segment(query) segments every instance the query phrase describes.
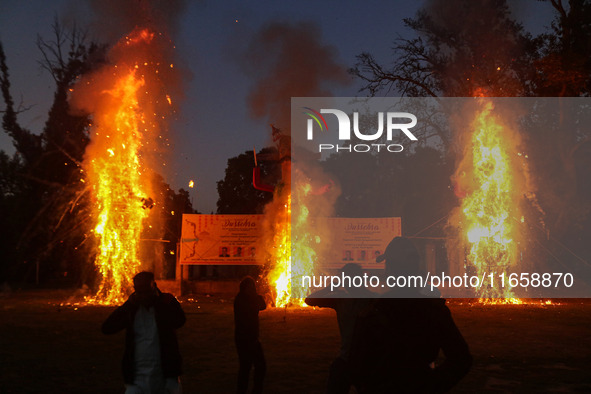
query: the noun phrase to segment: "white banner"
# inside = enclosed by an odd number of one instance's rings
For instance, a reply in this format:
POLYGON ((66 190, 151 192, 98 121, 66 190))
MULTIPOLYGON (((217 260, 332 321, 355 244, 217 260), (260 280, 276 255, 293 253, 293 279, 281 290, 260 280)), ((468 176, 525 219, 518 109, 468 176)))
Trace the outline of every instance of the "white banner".
POLYGON ((324 258, 323 267, 331 269, 340 268, 348 263, 357 263, 364 269, 384 269, 384 262, 376 263, 376 257, 384 253, 386 247, 393 238, 401 235, 401 217, 389 217, 387 218, 329 218, 325 219, 332 238, 331 243, 332 247, 330 252, 324 258))
POLYGON ((180 254, 180 264, 214 265, 225 264, 238 265, 247 265, 262 264, 257 248, 262 235, 261 223, 264 215, 215 215, 183 214, 180 254))
MULTIPOLYGON (((180 257, 180 264, 215 265, 225 264, 238 265, 263 264, 264 250, 258 250, 261 244, 263 215, 208 215, 184 214, 183 218, 180 257)), ((321 257, 323 268, 337 269, 348 263, 356 263, 365 269, 384 269, 384 262, 376 263, 376 257, 383 253, 389 242, 396 236, 401 236, 401 219, 396 216, 386 218, 320 218, 316 221, 323 221, 322 227, 329 230, 330 236, 331 251, 321 257)))

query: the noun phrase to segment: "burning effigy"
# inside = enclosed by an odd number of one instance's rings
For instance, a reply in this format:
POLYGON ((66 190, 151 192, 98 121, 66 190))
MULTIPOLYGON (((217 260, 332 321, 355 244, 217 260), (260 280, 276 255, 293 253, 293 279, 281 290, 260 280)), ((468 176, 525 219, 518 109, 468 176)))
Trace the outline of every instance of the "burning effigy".
MULTIPOLYGON (((265 279, 269 286, 274 305, 278 307, 285 307, 289 305, 304 306, 303 297, 294 297, 292 289, 294 277, 303 272, 294 272, 294 268, 301 266, 293 264, 293 258, 302 258, 302 253, 293 253, 293 251, 306 251, 308 263, 305 267, 303 274, 314 275, 313 259, 314 253, 313 249, 304 247, 301 239, 292 239, 292 193, 300 191, 302 185, 298 183, 292 185, 291 148, 291 142, 290 137, 272 125, 272 134, 277 150, 276 160, 280 163, 282 176, 280 182, 274 187, 262 184, 258 177, 255 153, 255 167, 253 175, 253 185, 257 189, 273 193, 273 200, 265 207, 263 240, 266 250, 270 252, 270 257, 266 271, 265 279)), ((307 225, 307 215, 299 208, 294 218, 299 225, 307 225)), ((307 188, 309 192, 309 184, 307 188)))
POLYGON ((290 130, 291 118, 290 98, 301 96, 331 96, 328 86, 336 86, 348 83, 348 78, 344 67, 337 62, 335 49, 319 41, 320 32, 317 26, 304 23, 295 24, 271 23, 262 28, 254 37, 243 55, 246 68, 256 82, 247 102, 255 118, 266 118, 275 124, 272 128, 271 136, 279 154, 276 160, 280 163, 282 178, 278 185, 267 185, 266 191, 273 193, 273 200, 265 208, 265 249, 270 256, 265 276, 276 306, 303 305, 303 298, 292 295, 292 279, 303 273, 313 274, 313 266, 311 262, 312 249, 308 245, 310 240, 292 239, 292 225, 299 223, 304 226, 307 222, 303 205, 292 206, 293 193, 305 193, 310 190, 305 176, 293 176, 291 157, 291 134, 290 130), (298 259, 298 264, 293 264, 293 259, 298 259), (261 74, 260 69, 269 71, 261 74), (295 272, 291 269, 296 269, 303 272, 295 272), (302 266, 300 261, 307 261, 302 266))
POLYGON ((92 219, 94 223, 91 233, 95 236, 97 247, 95 264, 100 277, 97 293, 90 301, 107 304, 122 302, 131 286, 131 278, 142 269, 140 251, 142 231, 157 232, 159 216, 151 211, 158 202, 159 191, 154 188, 156 170, 162 167, 161 153, 167 141, 165 121, 172 112, 172 100, 166 82, 172 79, 174 64, 171 60, 172 43, 164 34, 150 28, 137 27, 112 47, 108 55, 108 64, 96 72, 82 77, 71 90, 71 103, 74 108, 91 114, 90 141, 82 166, 82 182, 85 182, 92 196, 92 219))
POLYGON ((502 277, 508 277, 510 272, 519 268, 520 253, 525 244, 525 235, 523 229, 524 218, 521 207, 525 186, 526 168, 521 160, 523 156, 519 149, 521 144, 518 132, 501 119, 492 100, 484 98, 478 98, 477 110, 472 114, 469 130, 460 139, 463 145, 461 156, 453 176, 454 190, 460 204, 451 214, 449 220, 450 225, 459 231, 456 239, 448 243, 448 249, 456 252, 460 247, 460 256, 465 256, 464 264, 466 271, 483 278, 489 278, 486 284, 475 289, 476 295, 484 302, 491 302, 487 299, 504 299, 504 302, 515 303, 519 302, 510 286, 499 286, 502 277))

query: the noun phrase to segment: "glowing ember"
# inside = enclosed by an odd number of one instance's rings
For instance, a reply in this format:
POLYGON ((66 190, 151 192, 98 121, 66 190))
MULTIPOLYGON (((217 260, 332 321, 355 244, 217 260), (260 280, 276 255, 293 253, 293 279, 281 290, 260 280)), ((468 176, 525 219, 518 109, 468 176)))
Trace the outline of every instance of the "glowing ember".
MULTIPOLYGON (((522 300, 518 298, 481 298, 480 300, 479 298, 479 303, 486 305, 523 305, 528 304, 522 300)), ((543 304, 541 301, 539 304, 543 304)))
MULTIPOLYGON (((469 251, 467 257, 468 266, 473 266, 480 277, 492 274, 496 280, 494 288, 486 286, 480 289, 478 295, 484 298, 504 298, 503 303, 522 303, 515 299, 511 289, 505 284, 504 288, 500 287, 499 273, 507 273, 510 266, 516 262, 518 254, 517 230, 515 218, 521 217, 518 206, 519 193, 515 184, 516 180, 513 175, 512 152, 516 145, 516 136, 508 129, 502 126, 492 113, 493 106, 489 101, 476 117, 472 125, 473 133, 469 141, 471 148, 459 167, 464 180, 465 195, 461 203, 461 221, 465 234, 469 251)), ((490 300, 489 302, 496 303, 501 300, 490 300)))
POLYGON ((190 179, 188 187, 191 188, 195 187, 194 186, 194 182, 195 181, 191 180, 190 179))

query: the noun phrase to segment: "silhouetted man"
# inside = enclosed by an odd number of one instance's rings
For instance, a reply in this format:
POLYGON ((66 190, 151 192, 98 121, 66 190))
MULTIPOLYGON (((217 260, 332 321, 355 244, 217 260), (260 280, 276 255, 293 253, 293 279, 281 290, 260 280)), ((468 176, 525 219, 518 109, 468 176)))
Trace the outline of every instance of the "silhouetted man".
POLYGON ((240 290, 235 299, 234 304, 235 332, 235 341, 239 358, 240 367, 239 369, 237 387, 237 393, 241 394, 247 392, 250 370, 254 365, 254 385, 252 393, 262 393, 263 387, 263 382, 266 371, 266 364, 261 344, 259 340, 259 311, 266 309, 266 305, 263 297, 257 294, 255 282, 252 278, 246 277, 240 284, 240 290))
POLYGON ((107 334, 113 334, 126 329, 125 348, 122 366, 126 389, 125 394, 145 394, 159 393, 181 394, 181 388, 179 378, 182 372, 181 367, 181 359, 175 330, 181 327, 186 321, 185 315, 179 303, 172 294, 161 292, 156 285, 153 273, 144 271, 137 274, 133 279, 135 291, 126 302, 115 310, 102 325, 102 333, 107 334))
MULTIPOLYGON (((467 344, 455 324, 444 299, 427 297, 414 287, 399 288, 394 287, 378 300, 369 313, 359 318, 354 335, 351 353, 351 364, 360 393, 431 393, 448 391, 470 370, 472 359, 467 344), (433 366, 441 349, 446 359, 440 365, 433 366)), ((386 276, 402 276, 419 275, 419 254, 410 240, 397 236, 389 244, 384 254, 377 258, 378 262, 386 260, 386 276)))
MULTIPOLYGON (((348 394, 353 383, 352 376, 352 372, 349 368, 349 361, 351 345, 355 327, 358 317, 371 306, 375 294, 364 287, 351 287, 349 288, 341 288, 333 291, 329 288, 323 289, 312 294, 305 299, 305 303, 310 306, 325 307, 331 308, 336 311, 339 330, 341 338, 341 345, 338 357, 331 363, 327 387, 327 394, 348 394)), ((358 264, 353 263, 349 263, 342 267, 342 273, 350 277, 359 276, 363 276, 364 272, 358 264)))

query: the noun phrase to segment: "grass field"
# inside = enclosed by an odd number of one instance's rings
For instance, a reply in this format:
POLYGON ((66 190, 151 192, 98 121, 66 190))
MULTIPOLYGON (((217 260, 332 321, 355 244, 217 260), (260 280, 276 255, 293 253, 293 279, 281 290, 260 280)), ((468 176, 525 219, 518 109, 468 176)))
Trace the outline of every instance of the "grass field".
MULTIPOLYGON (((458 393, 545 392, 591 392, 591 302, 586 300, 561 300, 560 305, 471 305, 465 302, 452 301, 448 303, 457 324, 467 340, 474 358, 474 365, 470 373, 453 391, 458 393)), ((123 393, 120 362, 123 351, 124 333, 111 336, 102 335, 99 327, 114 307, 84 306, 59 306, 73 293, 64 291, 22 291, 0 298, 0 393, 123 393)), ((323 393, 329 365, 338 351, 339 337, 334 311, 305 308, 301 309, 271 309, 260 313, 261 338, 268 365, 266 388, 267 393, 323 393)), ((182 298, 182 304, 187 316, 187 323, 178 333, 185 371, 182 381, 185 393, 231 393, 235 391, 235 380, 238 364, 233 342, 232 299, 191 296, 182 298)))

